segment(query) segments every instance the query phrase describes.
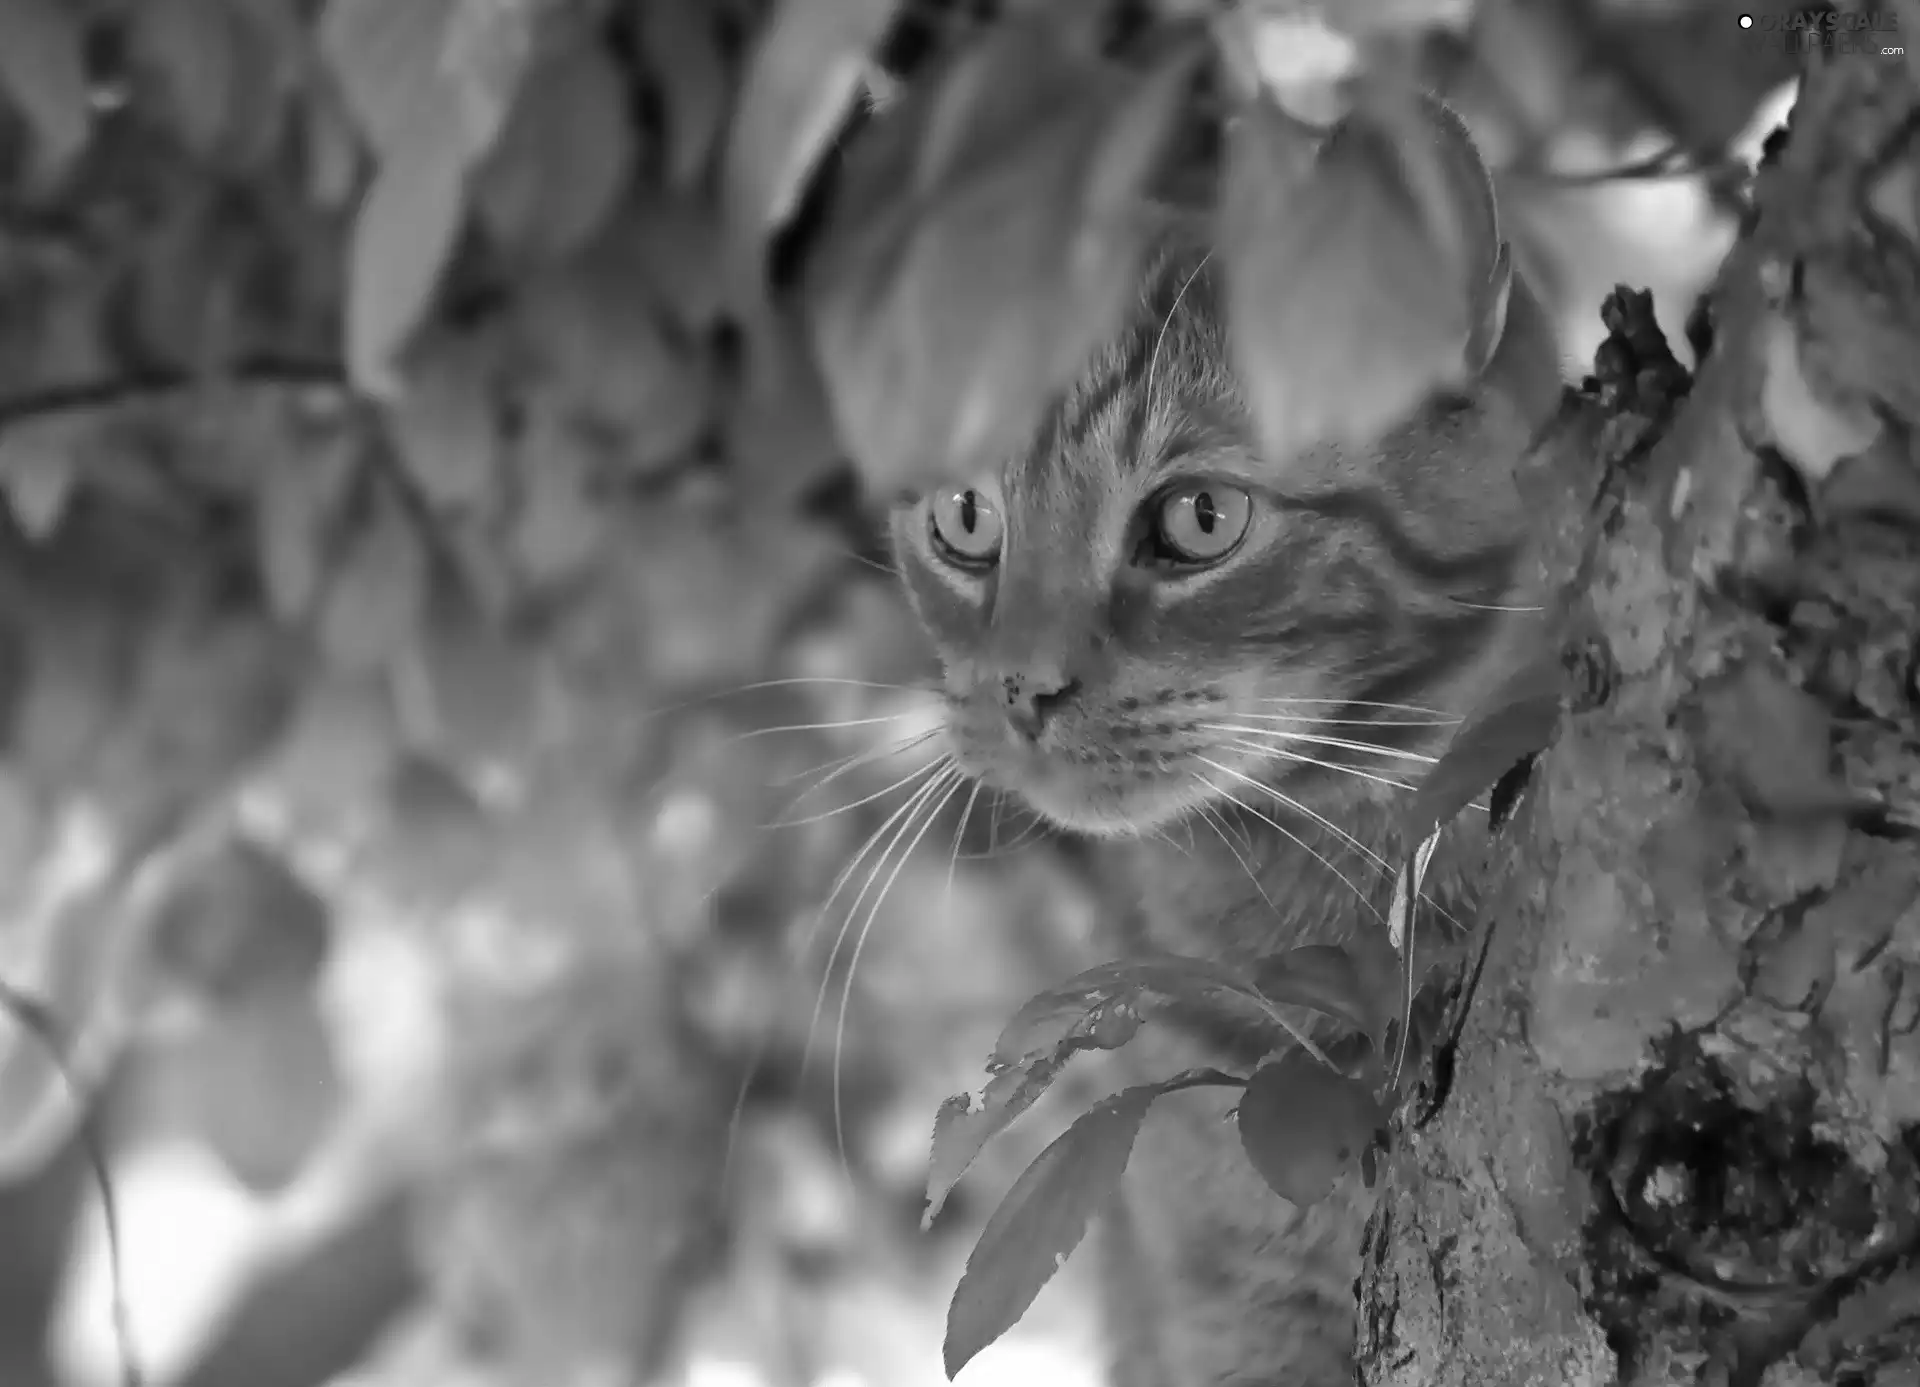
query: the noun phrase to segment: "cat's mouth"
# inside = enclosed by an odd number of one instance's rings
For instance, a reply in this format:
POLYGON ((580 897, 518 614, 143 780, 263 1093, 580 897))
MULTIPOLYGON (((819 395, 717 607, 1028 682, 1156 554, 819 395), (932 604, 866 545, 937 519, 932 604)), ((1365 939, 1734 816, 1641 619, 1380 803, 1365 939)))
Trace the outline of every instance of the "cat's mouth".
POLYGON ((1053 826, 1075 833, 1111 838, 1143 836, 1182 818, 1207 798, 1203 782, 1198 777, 1115 775, 1108 768, 1032 749, 1023 755, 960 756, 962 764, 986 784, 1010 794, 1053 826))

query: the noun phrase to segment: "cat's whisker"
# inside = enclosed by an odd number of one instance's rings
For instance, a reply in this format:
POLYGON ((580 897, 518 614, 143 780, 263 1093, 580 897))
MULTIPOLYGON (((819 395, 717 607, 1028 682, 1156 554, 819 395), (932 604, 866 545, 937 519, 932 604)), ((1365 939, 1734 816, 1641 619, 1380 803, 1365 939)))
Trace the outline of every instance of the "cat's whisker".
POLYGON ((1148 364, 1145 386, 1146 398, 1153 399, 1154 380, 1161 351, 1164 346, 1171 327, 1188 292, 1212 259, 1212 251, 1208 250, 1200 259, 1180 287, 1160 327, 1148 364))
POLYGON ((1495 612, 1522 613, 1538 613, 1547 610, 1541 605, 1517 605, 1480 603, 1449 596, 1447 600, 1463 608, 1495 612))
POLYGON ((1259 743, 1237 738, 1232 744, 1238 749, 1252 752, 1322 769, 1344 773, 1382 786, 1411 791, 1415 786, 1407 782, 1352 766, 1314 758, 1270 744, 1259 743))
MULTIPOLYGON (((915 772, 901 784, 911 784, 915 778, 926 778, 924 782, 868 836, 859 850, 836 876, 802 947, 803 955, 831 915, 833 905, 852 877, 885 835, 904 819, 909 826, 914 814, 929 792, 940 784, 948 772, 955 769, 950 758, 943 758, 915 772)), ((802 1046, 801 1075, 805 1074, 809 1059, 812 1038, 825 1004, 827 982, 824 977, 802 1046)), ((826 961, 825 973, 829 978, 844 937, 844 927, 839 933, 826 961)), ((882 862, 901 833, 896 832, 880 856, 882 862)), ((857 898, 850 911, 859 907, 857 898)))
MULTIPOLYGON (((1217 812, 1203 802, 1195 816, 1210 827, 1242 868, 1248 879, 1270 912, 1277 916, 1280 912, 1265 890, 1255 870, 1248 859, 1234 846, 1217 812)), ((1195 776, 1209 793, 1233 797, 1204 777, 1195 776)))
POLYGON ((1287 696, 1265 696, 1254 701, 1265 705, 1288 707, 1332 706, 1347 708, 1375 708, 1385 711, 1402 712, 1449 721, 1459 721, 1458 717, 1443 710, 1412 704, 1326 697, 1318 698, 1287 696))
MULTIPOLYGON (((854 937, 854 945, 848 964, 834 1031, 831 1070, 831 1103, 836 1149, 843 1173, 851 1182, 852 1176, 846 1147, 842 1087, 842 1059, 846 1027, 858 965, 882 905, 904 867, 917 850, 922 840, 964 782, 964 774, 955 765, 928 787, 945 785, 943 790, 922 800, 923 806, 929 806, 880 889, 854 937)), ((859 909, 857 899, 852 910, 859 909)))
MULTIPOLYGON (((799 947, 799 956, 803 958, 810 952, 829 916, 832 904, 860 864, 885 832, 917 803, 917 797, 911 798, 871 832, 849 862, 837 875, 799 947)), ((728 1124, 721 1175, 722 1185, 728 1179, 749 1092, 767 1057, 767 1051, 776 1033, 770 1026, 756 1042, 737 1089, 728 1124)), ((882 793, 890 793, 912 783, 915 779, 933 775, 951 762, 944 757, 911 772, 882 793)), ((807 1059, 807 1048, 825 996, 825 981, 803 1044, 801 1071, 804 1076, 807 1059)))
POLYGON ((1374 718, 1352 719, 1325 718, 1309 714, 1283 714, 1240 711, 1236 716, 1255 720, 1304 724, 1316 727, 1408 728, 1417 727, 1445 728, 1458 726, 1461 720, 1456 718, 1440 719, 1378 719, 1374 718))
MULTIPOLYGON (((1347 886, 1366 909, 1379 919, 1379 912, 1365 893, 1361 890, 1323 855, 1298 835, 1258 809, 1248 804, 1224 788, 1216 787, 1223 798, 1243 811, 1263 821, 1315 858, 1347 886)), ((1198 757, 1200 761, 1223 774, 1261 788, 1259 782, 1235 769, 1206 757, 1198 757)))
POLYGON ((781 787, 827 772, 827 778, 808 788, 810 793, 840 774, 867 762, 910 750, 944 730, 939 727, 925 729, 908 737, 894 739, 837 756, 803 770, 771 778, 768 782, 770 786, 781 787))
POLYGON ((1382 855, 1350 833, 1322 815, 1276 787, 1249 777, 1249 781, 1277 801, 1314 821, 1356 850, 1382 872, 1390 870, 1389 865, 1382 855))
POLYGON ((790 724, 750 729, 735 734, 726 740, 727 745, 759 737, 788 733, 828 731, 837 731, 899 722, 906 719, 924 716, 923 709, 908 709, 892 713, 859 718, 790 724))
MULTIPOLYGON (((798 827, 818 822, 864 806, 893 793, 923 771, 925 767, 917 767, 894 782, 855 801, 798 819, 777 819, 769 822, 769 828, 798 827)), ((905 743, 857 754, 857 758, 797 796, 788 808, 794 808, 807 797, 820 791, 835 778, 864 764, 891 754, 899 754, 913 749, 936 734, 928 732, 905 743)))
POLYGON ((847 677, 798 675, 755 681, 714 691, 644 710, 639 714, 644 718, 655 718, 720 702, 725 699, 755 692, 784 687, 819 686, 853 688, 882 691, 931 694, 939 692, 932 684, 904 684, 847 677))
POLYGON ((1221 731, 1360 752, 1430 765, 1438 763, 1436 757, 1403 749, 1383 747, 1369 743, 1277 729, 1227 724, 1200 724, 1207 730, 1221 731))

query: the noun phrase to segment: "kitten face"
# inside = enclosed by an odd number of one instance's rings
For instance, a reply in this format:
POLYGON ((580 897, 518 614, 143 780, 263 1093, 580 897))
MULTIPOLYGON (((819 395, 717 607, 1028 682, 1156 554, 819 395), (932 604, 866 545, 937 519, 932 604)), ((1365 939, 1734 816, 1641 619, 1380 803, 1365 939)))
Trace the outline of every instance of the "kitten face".
POLYGON ((990 476, 953 480, 894 510, 893 547, 912 603, 944 659, 949 747, 963 768, 1067 829, 1113 836, 1150 832, 1216 801, 1236 800, 1265 815, 1279 812, 1274 795, 1318 801, 1410 784, 1462 709, 1451 706, 1496 637, 1497 605, 1509 602, 1522 529, 1511 474, 1527 424, 1497 396, 1436 404, 1362 457, 1331 451, 1274 463, 1256 455, 1245 409, 1230 373, 1210 268, 1203 255, 1168 253, 1152 268, 1137 316, 1061 403, 1030 450, 990 476))

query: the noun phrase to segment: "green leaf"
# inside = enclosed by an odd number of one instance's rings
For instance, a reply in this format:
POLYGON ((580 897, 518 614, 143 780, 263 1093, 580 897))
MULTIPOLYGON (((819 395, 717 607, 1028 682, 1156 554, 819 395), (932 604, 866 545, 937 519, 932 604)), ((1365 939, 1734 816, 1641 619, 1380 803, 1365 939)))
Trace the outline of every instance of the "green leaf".
POLYGON ((491 357, 484 343, 449 340, 436 342, 431 353, 424 350, 408 374, 404 392, 389 406, 388 419, 401 459, 427 501, 438 509, 488 511, 499 496, 501 447, 492 386, 491 357))
POLYGON ((1300 1207, 1323 1198, 1345 1172, 1355 1168, 1387 1118, 1374 1094, 1363 1083, 1327 1068, 1296 1050, 1255 1071, 1239 1103, 1238 1124, 1244 1150, 1260 1175, 1275 1192, 1300 1207))
POLYGON ((428 571, 422 541, 397 501, 380 494, 369 520, 351 543, 324 601, 319 630, 320 643, 332 665, 345 672, 386 671, 417 640, 426 599, 428 571))
MULTIPOLYGON (((1005 82, 1044 83, 1044 94, 996 89, 995 100, 1045 112, 991 152, 971 136, 929 124, 934 162, 951 166, 950 180, 924 198, 901 197, 901 135, 885 136, 849 154, 845 217, 823 246, 809 293, 813 334, 841 433, 869 477, 890 487, 970 472, 1026 446, 1058 392, 1082 372, 1093 353, 1116 332, 1133 299, 1150 232, 1142 194, 1172 132, 1198 50, 1182 45, 1145 78, 1066 51, 1048 23, 1008 24, 981 57, 950 80, 989 85, 976 64, 991 61, 1005 82)), ((937 87, 924 102, 902 106, 880 122, 954 120, 937 87)))
POLYGON ((545 13, 559 11, 570 0, 454 0, 438 65, 441 78, 452 88, 460 114, 469 158, 478 160, 494 146, 509 116, 536 48, 536 31, 545 13))
POLYGON ((351 233, 345 320, 349 374, 357 388, 379 398, 393 398, 403 389, 394 361, 423 319, 458 238, 465 214, 465 175, 461 160, 461 134, 457 114, 448 102, 422 106, 418 121, 391 145, 358 210, 351 233))
POLYGON ((578 251, 608 220, 631 176, 636 140, 629 120, 624 79, 613 59, 598 44, 584 43, 560 51, 538 64, 530 73, 497 145, 475 176, 474 199, 487 228, 505 249, 536 258, 558 261, 578 251))
POLYGON ((1084 1236, 1089 1220, 1114 1198, 1143 1119, 1160 1087, 1143 1086, 1124 1090, 1083 1115, 1024 1171, 988 1222, 970 1256, 950 1307, 942 1361, 949 1379, 1014 1324, 1084 1236))
POLYGON ((33 182, 45 184, 59 180, 84 151, 90 138, 92 109, 85 58, 85 37, 76 8, 64 0, 0 0, 0 96, 14 106, 30 125, 35 141, 33 182))
POLYGON ((1002 1031, 989 1066, 1013 1065, 1038 1054, 1052 1054, 1064 1048, 1112 1048, 1131 1036, 1113 1027, 1110 1015, 1116 1009, 1141 1020, 1177 1001, 1218 1008, 1225 1001, 1236 1014, 1271 1018, 1277 1005, 1300 1005, 1318 1010, 1365 1034, 1371 1032, 1379 1007, 1365 996, 1356 971, 1342 968, 1321 945, 1270 956, 1241 965, 1169 954, 1138 956, 1095 967, 1027 1001, 1002 1031))
POLYGON ((730 74, 708 0, 651 0, 640 8, 638 19, 641 41, 665 110, 666 140, 665 166, 667 186, 675 190, 691 190, 701 181, 725 129, 733 93, 730 74))
MULTIPOLYGON (((454 99, 441 68, 451 16, 462 0, 412 0, 400 5, 387 0, 328 0, 318 27, 319 50, 344 99, 349 115, 378 155, 385 157, 422 122, 421 110, 454 99)), ((456 163, 465 164, 464 152, 456 163)))
POLYGON ((1262 99, 1246 106, 1230 130, 1223 235, 1233 351, 1265 453, 1276 462, 1317 444, 1369 442, 1405 417, 1435 389, 1463 377, 1471 330, 1470 288, 1424 220, 1406 168, 1422 146, 1395 105, 1359 106, 1325 139, 1262 99))
POLYGON ((870 52, 898 7, 898 0, 782 0, 772 18, 762 28, 741 85, 741 97, 734 115, 723 174, 724 205, 738 274, 743 285, 760 283, 767 240, 792 214, 812 173, 854 106, 870 52))
POLYGON ((1549 745, 1558 726, 1567 679, 1557 644, 1543 638, 1529 658, 1517 665, 1464 724, 1417 789, 1404 812, 1402 827, 1411 840, 1420 841, 1451 821, 1457 813, 1513 766, 1549 745))
POLYGON ((222 149, 231 127, 237 101, 239 80, 236 21, 225 0, 145 0, 133 10, 130 28, 130 56, 137 67, 147 72, 163 94, 165 106, 184 147, 202 159, 213 159, 222 149))
POLYGON ((18 420, 0 431, 0 488, 17 525, 31 539, 46 539, 58 529, 83 468, 83 451, 96 426, 92 418, 78 412, 18 420))
POLYGON ((271 609, 278 618, 289 623, 303 622, 313 608, 326 574, 333 534, 358 457, 358 449, 344 436, 331 443, 296 451, 259 470, 254 512, 257 551, 271 609))

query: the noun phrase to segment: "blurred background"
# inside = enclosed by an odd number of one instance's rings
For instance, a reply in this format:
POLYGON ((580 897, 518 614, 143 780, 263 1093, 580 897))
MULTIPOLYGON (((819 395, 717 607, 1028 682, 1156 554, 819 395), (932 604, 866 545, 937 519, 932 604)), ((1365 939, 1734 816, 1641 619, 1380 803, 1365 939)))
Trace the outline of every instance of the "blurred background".
MULTIPOLYGON (((770 358, 727 294, 719 172, 769 30, 809 0, 0 0, 0 982, 0 1387, 119 1387, 128 1342, 153 1387, 911 1387, 937 1383, 944 1306, 985 1213, 1101 1076, 1091 1062, 971 1173, 930 1234, 919 1229, 930 1122, 941 1097, 974 1086, 997 1026, 1028 993, 1103 957, 1073 866, 1010 806, 957 794, 931 821, 906 811, 933 767, 927 661, 802 353, 770 358)), ((1745 164, 1789 108, 1797 59, 1719 0, 1464 0, 1383 6, 1365 60, 1412 71, 1466 113, 1500 173, 1520 259, 1561 313, 1576 373, 1602 335, 1596 305, 1617 280, 1652 289, 1682 359, 1686 315, 1736 234, 1745 164)), ((1071 1261, 1018 1329, 964 1372, 972 1387, 1100 1382, 1085 1268, 1071 1261)), ((955 2, 897 6, 873 82, 898 81, 995 7, 955 2)))

